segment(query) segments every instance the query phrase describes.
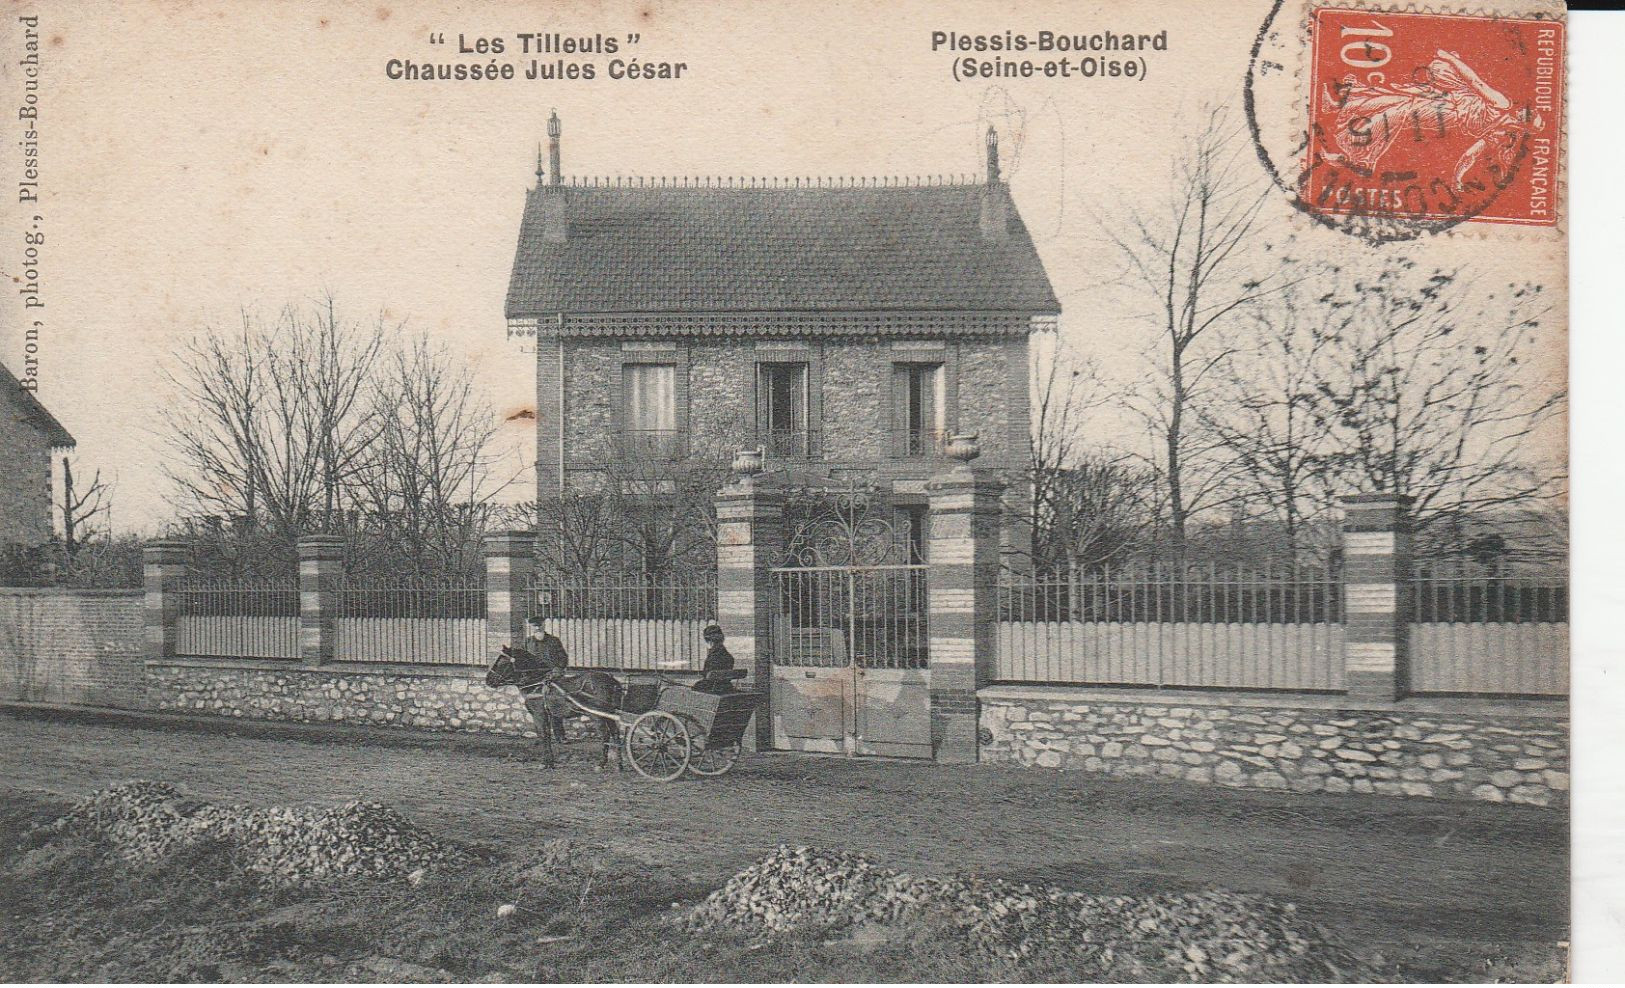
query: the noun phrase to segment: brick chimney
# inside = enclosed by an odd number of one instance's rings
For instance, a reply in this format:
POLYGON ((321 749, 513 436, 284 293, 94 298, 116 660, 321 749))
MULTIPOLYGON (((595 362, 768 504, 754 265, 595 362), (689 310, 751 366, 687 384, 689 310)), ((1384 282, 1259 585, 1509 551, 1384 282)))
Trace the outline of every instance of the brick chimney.
POLYGON ((998 153, 998 138, 995 129, 990 124, 986 136, 987 179, 981 197, 980 226, 983 239, 1000 243, 1008 238, 1008 227, 1009 209, 1008 194, 1001 180, 998 153))
POLYGON ((542 197, 542 240, 548 244, 564 244, 568 238, 568 213, 567 192, 563 186, 560 168, 560 144, 561 124, 555 109, 547 123, 547 131, 549 139, 549 172, 547 184, 542 185, 540 162, 538 160, 538 179, 537 194, 542 197))
POLYGON ((547 131, 549 138, 549 151, 550 185, 560 185, 562 181, 560 166, 560 144, 561 124, 555 109, 547 124, 547 131))

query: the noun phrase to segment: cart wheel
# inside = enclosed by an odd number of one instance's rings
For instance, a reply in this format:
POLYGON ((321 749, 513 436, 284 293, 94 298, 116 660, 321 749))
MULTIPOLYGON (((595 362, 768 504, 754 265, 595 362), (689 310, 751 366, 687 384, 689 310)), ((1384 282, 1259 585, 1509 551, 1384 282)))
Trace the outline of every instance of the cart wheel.
POLYGON ((624 743, 626 754, 637 773, 654 781, 672 781, 680 777, 690 762, 691 746, 688 730, 677 717, 666 711, 656 710, 640 715, 626 731, 624 743))
POLYGON ((688 770, 698 776, 714 777, 724 775, 734 767, 738 760, 741 748, 739 743, 711 748, 708 743, 708 735, 694 718, 684 715, 683 719, 690 736, 691 754, 688 770))

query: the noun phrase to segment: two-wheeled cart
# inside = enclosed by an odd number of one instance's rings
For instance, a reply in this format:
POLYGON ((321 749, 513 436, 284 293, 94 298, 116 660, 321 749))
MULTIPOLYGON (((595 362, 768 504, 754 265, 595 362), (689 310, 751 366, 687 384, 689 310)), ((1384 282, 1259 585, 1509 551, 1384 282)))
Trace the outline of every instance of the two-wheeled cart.
MULTIPOLYGON (((730 771, 739 759, 746 728, 767 695, 761 691, 736 689, 720 693, 699 690, 654 675, 649 682, 632 679, 625 686, 619 709, 603 710, 582 701, 550 681, 545 684, 551 702, 562 701, 585 715, 616 722, 625 758, 640 775, 655 781, 673 781, 687 772, 699 776, 718 777, 730 771)), ((745 671, 736 669, 731 678, 743 678, 745 671)))

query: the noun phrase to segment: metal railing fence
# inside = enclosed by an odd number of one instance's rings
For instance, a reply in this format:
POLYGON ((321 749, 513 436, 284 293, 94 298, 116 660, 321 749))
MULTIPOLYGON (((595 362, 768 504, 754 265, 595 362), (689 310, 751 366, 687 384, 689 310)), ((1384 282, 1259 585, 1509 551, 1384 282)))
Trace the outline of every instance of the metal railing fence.
POLYGON ((297 580, 225 580, 213 578, 197 578, 181 581, 175 592, 178 603, 176 619, 176 652, 186 656, 296 659, 300 657, 300 597, 297 580))
POLYGON ((1001 572, 995 678, 1008 681, 1134 686, 1312 691, 1342 690, 1342 575, 1335 569, 1290 564, 1256 567, 1150 564, 1100 571, 1027 574, 1001 572))
POLYGON ((818 433, 806 430, 761 429, 757 434, 757 441, 762 447, 765 455, 771 458, 796 460, 805 459, 811 456, 818 443, 818 433))
POLYGON ((1414 692, 1504 695, 1566 695, 1569 688, 1568 584, 1562 573, 1507 574, 1486 572, 1480 567, 1426 561, 1417 563, 1407 590, 1410 685, 1414 692))
POLYGON ((637 670, 698 670, 702 665, 708 647, 702 637, 703 628, 717 619, 716 580, 709 575, 686 581, 667 581, 626 579, 601 583, 568 581, 541 573, 530 584, 527 613, 545 618, 547 632, 560 638, 572 666, 637 670))
POLYGON ((487 641, 486 589, 456 578, 388 581, 345 581, 337 590, 338 612, 334 624, 336 640, 332 656, 341 661, 479 665, 489 661, 487 641))
POLYGON ((933 457, 942 455, 950 435, 949 431, 932 428, 903 428, 893 430, 891 436, 893 455, 909 457, 933 457))
POLYGON ((928 666, 928 567, 921 565, 885 565, 862 567, 787 567, 773 570, 776 606, 773 622, 776 662, 786 665, 813 666, 855 666, 861 668, 919 669, 928 666))

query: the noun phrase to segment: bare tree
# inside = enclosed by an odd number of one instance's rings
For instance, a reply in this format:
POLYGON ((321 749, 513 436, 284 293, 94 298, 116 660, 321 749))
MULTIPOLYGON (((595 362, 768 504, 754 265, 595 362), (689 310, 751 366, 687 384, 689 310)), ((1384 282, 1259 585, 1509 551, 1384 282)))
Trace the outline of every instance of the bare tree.
POLYGON ((386 347, 371 375, 373 392, 368 417, 375 424, 370 440, 354 467, 347 502, 355 506, 355 523, 369 543, 369 556, 385 565, 415 574, 463 572, 477 567, 479 540, 489 521, 496 496, 512 482, 493 477, 489 446, 499 427, 493 409, 476 395, 472 375, 455 365, 447 351, 420 337, 405 345, 386 347))
POLYGON ((382 320, 370 328, 341 319, 331 298, 305 309, 286 308, 270 323, 244 311, 240 326, 230 331, 209 327, 182 348, 177 363, 165 371, 174 393, 163 414, 168 443, 176 458, 165 469, 188 508, 202 515, 246 521, 285 543, 309 532, 338 529, 343 520, 345 492, 377 432, 368 379, 388 335, 382 320))
POLYGON ((1537 379, 1531 359, 1543 344, 1539 331, 1546 308, 1539 285, 1513 285, 1483 293, 1458 270, 1421 269, 1409 258, 1386 258, 1371 272, 1337 272, 1331 307, 1348 311, 1328 320, 1329 370, 1319 389, 1339 484, 1345 489, 1404 494, 1413 500, 1413 524, 1422 532, 1449 519, 1531 507, 1562 495, 1563 464, 1541 457, 1531 441, 1538 428, 1564 410, 1564 389, 1537 379))
POLYGON ((596 468, 575 474, 561 492, 537 502, 542 569, 570 581, 634 578, 645 581, 677 578, 714 568, 717 527, 715 496, 730 477, 733 453, 747 442, 738 424, 719 423, 690 445, 663 442, 604 443, 583 453, 596 468))
MULTIPOLYGON (((1237 468, 1232 476, 1232 519, 1243 522, 1267 521, 1278 528, 1282 548, 1291 554, 1304 547, 1308 524, 1326 514, 1337 494, 1338 461, 1328 428, 1322 385, 1332 371, 1332 352, 1352 317, 1350 307, 1339 303, 1328 286, 1309 286, 1310 276, 1295 267, 1284 290, 1272 302, 1249 307, 1245 322, 1249 343, 1233 346, 1215 367, 1219 373, 1215 399, 1199 411, 1204 426, 1228 452, 1237 468)), ((1322 534, 1321 526, 1312 526, 1314 536, 1322 534)))
POLYGON ((1258 274, 1260 248, 1252 236, 1268 196, 1268 186, 1254 177, 1250 150, 1225 108, 1208 110, 1203 123, 1174 164, 1170 198, 1158 209, 1132 211, 1122 224, 1102 223, 1106 236, 1125 263, 1127 280, 1155 304, 1147 318, 1156 326, 1160 341, 1152 350, 1152 370, 1141 398, 1141 410, 1156 431, 1174 551, 1183 552, 1189 519, 1222 499, 1230 465, 1224 445, 1202 430, 1198 410, 1208 399, 1212 372, 1232 353, 1225 332, 1233 318, 1253 303, 1281 288, 1280 271, 1258 274))
POLYGON ((71 461, 67 456, 62 458, 63 481, 63 496, 60 506, 64 531, 64 552, 71 559, 83 543, 99 534, 108 534, 107 520, 111 510, 111 486, 103 482, 99 469, 95 472, 89 485, 82 490, 76 488, 71 461))
POLYGON ((1049 569, 1098 566, 1132 551, 1146 531, 1150 511, 1145 499, 1151 490, 1141 472, 1116 455, 1086 442, 1092 413, 1109 403, 1114 394, 1105 386, 1096 361, 1081 357, 1058 340, 1052 349, 1040 356, 1034 410, 1032 453, 1022 507, 1031 537, 1029 550, 1037 567, 1049 569))
POLYGON ((1156 517, 1156 506, 1150 503, 1156 489, 1147 476, 1147 471, 1122 457, 1097 452, 1084 454, 1057 472, 1051 481, 1035 552, 1040 565, 1051 570, 1065 569, 1091 571, 1122 562, 1148 546, 1156 517))

